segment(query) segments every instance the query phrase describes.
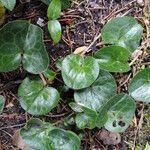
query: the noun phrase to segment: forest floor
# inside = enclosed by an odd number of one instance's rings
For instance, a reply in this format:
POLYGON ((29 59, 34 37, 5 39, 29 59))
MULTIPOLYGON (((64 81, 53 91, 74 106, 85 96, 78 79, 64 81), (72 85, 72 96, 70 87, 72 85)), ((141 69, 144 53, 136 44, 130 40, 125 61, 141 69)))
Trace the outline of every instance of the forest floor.
MULTIPOLYGON (((100 32, 102 27, 112 18, 118 16, 134 16, 145 29, 139 50, 143 50, 145 47, 148 48, 148 29, 147 23, 149 23, 146 15, 148 8, 148 0, 81 0, 83 1, 73 0, 70 8, 62 12, 61 16, 59 20, 62 26, 63 32, 62 39, 58 45, 54 45, 48 33, 47 26, 47 19, 46 15, 47 11, 47 6, 43 4, 40 0, 30 0, 30 2, 23 2, 18 0, 15 9, 11 12, 6 12, 6 19, 2 26, 6 23, 13 20, 27 20, 36 25, 39 18, 44 19, 44 26, 42 27, 44 31, 44 41, 51 61, 49 67, 55 71, 56 69, 55 63, 57 59, 65 56, 73 52, 77 48, 83 46, 89 46, 100 32)), ((103 129, 96 128, 93 130, 77 130, 74 126, 70 126, 69 129, 82 136, 82 143, 81 150, 128 150, 143 150, 147 142, 150 141, 150 105, 141 103, 137 103, 136 114, 132 123, 128 129, 123 134, 112 134, 103 129)), ((21 67, 15 71, 7 73, 0 73, 0 94, 4 95, 6 99, 6 102, 3 114, 0 115, 0 149, 5 150, 18 150, 13 144, 13 135, 18 129, 25 125, 26 121, 33 117, 28 114, 21 108, 17 94, 17 90, 20 83, 29 73, 25 72, 21 67)), ((127 85, 130 80, 137 71, 149 64, 150 60, 150 55, 146 54, 135 56, 132 62, 134 64, 130 72, 122 74, 118 73, 113 75, 117 81, 118 87, 118 92, 127 92, 127 85)), ((72 98, 72 90, 62 95, 61 103, 50 113, 47 115, 40 117, 43 120, 53 122, 60 127, 64 127, 62 121, 71 113, 71 109, 69 108, 67 100, 72 98)), ((98 49, 101 48, 102 44, 101 39, 98 39, 91 47, 92 53, 98 49)), ((62 89, 62 78, 58 75, 54 84, 58 88, 62 89)))

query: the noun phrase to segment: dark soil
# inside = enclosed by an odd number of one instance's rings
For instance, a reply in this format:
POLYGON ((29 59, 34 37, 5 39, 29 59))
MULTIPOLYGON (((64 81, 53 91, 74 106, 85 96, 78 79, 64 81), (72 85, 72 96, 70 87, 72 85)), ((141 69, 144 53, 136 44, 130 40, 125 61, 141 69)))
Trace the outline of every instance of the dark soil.
MULTIPOLYGON (((88 46, 93 40, 95 36, 99 34, 100 30, 107 21, 116 16, 130 15, 135 17, 144 27, 144 25, 142 17, 144 16, 143 11, 144 5, 139 5, 136 0, 93 0, 73 1, 70 9, 63 11, 59 21, 61 22, 63 30, 63 34, 62 39, 58 45, 54 45, 48 33, 47 28, 47 19, 46 14, 47 10, 47 6, 43 4, 40 0, 31 0, 31 2, 22 3, 18 0, 17 4, 14 10, 6 13, 6 19, 4 24, 10 21, 14 20, 23 19, 27 20, 36 25, 39 18, 44 19, 44 27, 42 27, 44 31, 44 40, 46 47, 48 53, 51 61, 49 67, 55 71, 57 71, 55 64, 56 60, 69 54, 73 52, 77 48, 81 46, 88 46)), ((64 126, 63 122, 64 118, 69 116, 72 112, 68 105, 69 101, 73 96, 73 92, 70 90, 61 96, 62 99, 58 106, 52 112, 45 116, 39 117, 44 120, 55 123, 57 126, 71 130, 82 136, 82 143, 81 150, 122 150, 133 149, 142 150, 147 141, 150 141, 150 133, 149 129, 150 125, 150 109, 148 104, 144 106, 140 103, 137 104, 137 108, 136 115, 131 125, 125 133, 121 134, 121 138, 118 143, 118 138, 120 138, 120 135, 111 135, 111 133, 104 133, 107 132, 96 128, 97 129, 92 130, 79 130, 73 125, 68 126, 64 126), (108 137, 107 142, 103 135, 108 137), (109 139, 113 143, 108 143, 109 139), (140 120, 144 123, 141 124, 140 120)), ((22 80, 27 76, 32 76, 20 67, 15 71, 8 73, 0 73, 0 94, 5 95, 6 101, 4 112, 0 116, 0 149, 5 150, 18 150, 12 143, 13 135, 15 131, 24 125, 28 119, 30 119, 32 116, 28 114, 21 108, 17 94, 18 87, 22 80)), ((137 63, 133 66, 132 71, 124 74, 114 74, 118 84, 118 92, 127 92, 127 84, 135 73, 144 65, 145 67, 150 61, 150 55, 144 54, 138 58, 137 63)), ((59 74, 58 75, 54 83, 54 86, 62 91, 63 82, 59 74)), ((91 48, 93 52, 101 47, 101 40, 99 39, 91 48)), ((144 43, 146 35, 144 35, 142 43, 144 43)))

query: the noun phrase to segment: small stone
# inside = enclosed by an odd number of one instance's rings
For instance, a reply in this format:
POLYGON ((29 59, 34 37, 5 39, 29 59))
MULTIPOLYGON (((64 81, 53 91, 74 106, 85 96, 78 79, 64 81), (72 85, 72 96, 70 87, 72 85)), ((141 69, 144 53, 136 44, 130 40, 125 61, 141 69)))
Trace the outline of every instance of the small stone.
POLYGON ((144 1, 142 0, 137 0, 138 5, 141 7, 145 6, 144 5, 144 1))
POLYGON ((41 27, 42 27, 46 24, 44 24, 44 20, 42 18, 38 18, 37 24, 41 27))

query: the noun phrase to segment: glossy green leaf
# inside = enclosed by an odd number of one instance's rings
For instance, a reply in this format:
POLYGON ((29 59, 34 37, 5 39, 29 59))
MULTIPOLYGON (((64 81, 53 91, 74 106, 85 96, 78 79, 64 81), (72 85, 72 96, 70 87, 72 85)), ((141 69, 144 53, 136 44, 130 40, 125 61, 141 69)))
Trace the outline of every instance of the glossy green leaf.
POLYGON ((73 111, 78 112, 83 112, 82 105, 83 107, 83 105, 79 103, 78 103, 73 102, 69 103, 69 105, 73 111))
POLYGON ((89 128, 87 129, 92 129, 96 127, 97 116, 98 116, 96 111, 93 110, 85 107, 83 107, 82 106, 83 112, 77 114, 75 120, 76 123, 78 128, 82 129, 89 128))
POLYGON ((52 148, 51 143, 49 139, 49 136, 48 135, 51 130, 55 128, 50 124, 42 121, 38 119, 30 119, 27 123, 25 127, 24 127, 20 130, 20 134, 23 140, 28 146, 34 150, 49 150, 47 149, 51 150, 52 148))
POLYGON ((58 43, 61 39, 62 31, 61 30, 61 26, 58 20, 50 20, 52 21, 48 21, 48 29, 52 39, 53 39, 54 43, 58 43))
POLYGON ((149 103, 150 101, 150 68, 145 68, 147 69, 144 69, 135 75, 133 79, 132 79, 130 84, 129 85, 129 92, 133 98, 137 101, 141 101, 149 103))
POLYGON ((59 58, 58 60, 57 58, 56 64, 55 64, 58 69, 61 70, 62 64, 62 62, 64 58, 59 58))
POLYGON ((0 115, 3 111, 4 105, 5 104, 5 100, 3 96, 1 94, 0 96, 0 115))
POLYGON ((47 69, 49 63, 49 59, 43 43, 43 31, 39 27, 29 23, 30 22, 24 21, 19 21, 21 20, 17 21, 14 21, 7 24, 2 28, 0 30, 0 44, 1 42, 0 49, 0 72, 6 72, 11 71, 16 69, 21 65, 19 64, 23 64, 24 69, 31 73, 35 74, 39 74, 47 69))
POLYGON ((142 35, 143 28, 142 27, 133 17, 129 17, 125 16, 126 17, 117 17, 108 22, 103 28, 102 31, 102 40, 106 43, 110 44, 114 44, 125 48, 129 50, 131 53, 138 48, 142 35))
POLYGON ((119 94, 113 97, 105 104, 101 110, 100 114, 103 116, 100 116, 99 114, 99 123, 101 119, 102 121, 103 122, 107 121, 106 122, 104 126, 105 126, 105 128, 111 132, 123 132, 127 129, 133 118, 135 111, 135 104, 134 100, 128 95, 123 93, 121 94, 119 94))
POLYGON ((101 49, 95 53, 94 57, 97 58, 101 69, 104 70, 111 72, 128 72, 130 69, 130 67, 128 63, 129 52, 124 48, 119 46, 107 46, 109 47, 105 47, 101 49))
POLYGON ((58 129, 54 129, 51 131, 49 133, 50 140, 52 144, 50 145, 52 145, 52 149, 57 150, 80 150, 80 140, 78 136, 74 133, 70 131, 66 131, 61 129, 56 128, 58 129))
POLYGON ((48 80, 50 82, 54 80, 56 76, 56 73, 53 71, 49 69, 48 69, 44 72, 43 73, 44 75, 48 80))
POLYGON ((99 67, 98 63, 94 58, 89 56, 85 57, 83 57, 79 55, 72 54, 70 55, 69 55, 65 58, 64 59, 62 63, 62 67, 61 72, 62 70, 62 76, 64 81, 67 86, 73 89, 80 89, 88 87, 96 80, 99 74, 99 67))
POLYGON ((97 112, 89 108, 88 108, 82 104, 80 103, 76 103, 73 102, 69 103, 69 106, 76 112, 77 112, 75 119, 75 121, 77 125, 78 128, 81 129, 86 129, 84 128, 92 129, 96 127, 97 119, 98 115, 97 112))
POLYGON ((51 87, 43 87, 43 83, 42 85, 41 81, 35 81, 37 80, 30 81, 29 78, 26 78, 22 83, 19 88, 18 94, 19 94, 20 99, 20 103, 23 109, 27 111, 29 113, 33 115, 41 115, 45 114, 49 112, 55 107, 56 107, 59 101, 60 97, 60 96, 57 90, 51 87))
MULTIPOLYGON (((70 0, 61 0, 62 11, 63 10, 64 10, 68 8, 69 8, 71 3, 70 4, 70 0)), ((47 5, 49 5, 51 1, 52 0, 40 0, 47 5)))
POLYGON ((47 11, 47 15, 49 19, 50 20, 54 20, 59 18, 61 13, 61 1, 59 0, 52 0, 50 3, 50 4, 47 11))
POLYGON ((22 138, 27 145, 31 148, 35 150, 64 150, 79 150, 80 144, 80 140, 78 136, 72 132, 70 131, 66 131, 62 129, 57 128, 48 123, 42 121, 38 119, 32 119, 28 121, 26 126, 21 129, 20 133, 22 138))
POLYGON ((12 11, 16 4, 16 0, 0 0, 1 3, 2 1, 2 3, 8 10, 12 11))
POLYGON ((115 80, 111 74, 105 71, 103 71, 101 70, 97 79, 91 86, 85 89, 79 90, 74 93, 74 98, 77 104, 78 103, 79 103, 83 105, 96 111, 98 111, 111 97, 115 95, 117 90, 117 86, 115 82, 115 80))

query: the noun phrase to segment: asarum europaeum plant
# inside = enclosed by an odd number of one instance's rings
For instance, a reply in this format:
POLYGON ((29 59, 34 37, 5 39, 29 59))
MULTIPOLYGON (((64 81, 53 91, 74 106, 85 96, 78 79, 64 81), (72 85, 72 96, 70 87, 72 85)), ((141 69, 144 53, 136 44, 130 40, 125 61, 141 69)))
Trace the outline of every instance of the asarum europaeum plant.
MULTIPOLYGON (((103 47, 91 56, 82 56, 75 54, 70 54, 64 58, 59 66, 65 85, 74 90, 74 101, 68 104, 73 110, 75 114, 74 121, 79 129, 87 128, 92 129, 96 127, 100 128, 103 127, 112 132, 124 132, 130 124, 133 118, 136 108, 135 101, 139 101, 149 103, 150 101, 150 68, 143 69, 136 74, 128 85, 128 94, 122 93, 117 94, 117 86, 114 77, 109 72, 121 73, 128 72, 130 69, 128 62, 130 56, 139 46, 142 35, 143 28, 141 26, 133 17, 118 17, 109 21, 102 29, 102 39, 108 46, 103 47)), ((27 71, 33 74, 39 74, 48 79, 48 83, 52 83, 51 81, 55 79, 55 73, 48 69, 49 59, 43 43, 43 31, 38 27, 26 21, 14 21, 7 24, 0 29, 0 72, 8 72, 17 69, 20 65, 27 71)), ((78 136, 70 131, 66 131, 56 127, 49 123, 47 123, 37 119, 31 119, 24 128, 20 129, 20 135, 26 144, 33 149, 48 150, 59 149, 80 150, 80 140, 78 136)), ((39 79, 32 80, 26 77, 21 84, 18 91, 18 95, 20 99, 20 103, 23 109, 29 113, 36 116, 48 114, 59 103, 60 95, 56 89, 47 84, 45 84, 39 79)), ((0 112, 1 114, 4 107, 4 97, 0 95, 0 112)))

